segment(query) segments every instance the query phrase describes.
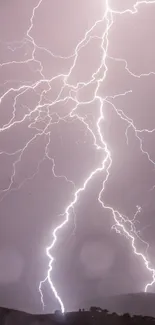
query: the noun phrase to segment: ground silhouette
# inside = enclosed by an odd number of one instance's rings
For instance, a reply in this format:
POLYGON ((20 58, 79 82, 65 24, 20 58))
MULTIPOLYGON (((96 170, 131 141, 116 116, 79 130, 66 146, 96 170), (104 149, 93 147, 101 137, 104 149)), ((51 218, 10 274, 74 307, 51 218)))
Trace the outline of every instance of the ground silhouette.
POLYGON ((71 312, 63 314, 59 311, 55 311, 55 313, 48 315, 34 315, 26 313, 5 308, 0 308, 0 325, 62 325, 120 325, 124 324, 129 325, 150 325, 155 324, 155 318, 146 316, 136 315, 130 316, 130 314, 126 313, 122 315, 119 315, 115 313, 109 313, 107 309, 101 309, 100 307, 92 306, 89 311, 81 309, 77 312, 71 312))

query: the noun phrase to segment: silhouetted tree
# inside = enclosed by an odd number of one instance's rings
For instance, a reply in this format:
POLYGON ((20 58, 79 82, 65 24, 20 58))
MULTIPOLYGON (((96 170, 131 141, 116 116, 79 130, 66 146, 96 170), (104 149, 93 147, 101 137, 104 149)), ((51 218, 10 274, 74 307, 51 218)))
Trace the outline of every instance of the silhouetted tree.
POLYGON ((92 306, 90 308, 90 312, 99 312, 103 311, 100 307, 92 306))
POLYGON ((129 313, 124 313, 123 316, 122 316, 125 324, 130 322, 130 318, 131 318, 129 313))
POLYGON ((104 309, 103 312, 107 315, 109 311, 106 309, 104 309))
POLYGON ((115 312, 114 311, 111 315, 111 316, 116 317, 118 317, 117 313, 115 312))

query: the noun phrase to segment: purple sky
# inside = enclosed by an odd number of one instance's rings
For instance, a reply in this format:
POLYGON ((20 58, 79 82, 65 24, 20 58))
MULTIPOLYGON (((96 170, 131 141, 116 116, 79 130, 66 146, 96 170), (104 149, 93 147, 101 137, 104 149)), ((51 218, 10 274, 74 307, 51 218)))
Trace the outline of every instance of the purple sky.
MULTIPOLYGON (((103 208, 99 202, 98 197, 105 181, 110 160, 106 162, 105 169, 95 175, 88 184, 85 191, 81 192, 74 210, 70 209, 70 220, 58 234, 58 241, 51 252, 55 259, 53 266, 52 280, 67 310, 79 308, 83 302, 109 295, 143 291, 146 284, 152 281, 152 274, 147 270, 143 258, 134 254, 130 237, 134 235, 137 252, 144 254, 151 267, 155 267, 154 249, 155 245, 154 233, 155 229, 154 217, 155 153, 154 149, 155 131, 154 87, 155 79, 155 60, 154 32, 155 1, 143 1, 135 8, 136 1, 109 1, 109 13, 107 13, 106 1, 96 0, 43 0, 39 2, 35 0, 17 0, 0 3, 0 94, 1 98, 0 109, 0 305, 35 312, 43 312, 38 287, 47 274, 49 259, 46 255, 46 247, 52 243, 52 233, 55 227, 63 222, 65 209, 74 199, 75 193, 94 170, 101 167, 106 155, 103 144, 107 144, 112 160, 108 179, 101 197, 107 209, 103 208), (120 226, 116 226, 111 209, 119 211, 116 216, 129 235, 125 235, 120 226), (98 119, 101 115, 99 99, 102 99, 102 111, 104 118, 97 124, 98 119), (86 39, 86 33, 98 20, 102 20, 88 34, 86 39), (137 207, 141 207, 132 224, 137 207), (65 75, 69 75, 65 82, 69 84, 64 86, 65 75), (103 147, 99 151, 94 143, 103 147), (81 49, 76 47, 82 40, 81 49), (103 139, 103 143, 99 136, 101 132, 103 139)), ((60 307, 47 281, 42 287, 45 305, 45 312, 50 312, 60 307)), ((147 290, 154 292, 155 284, 147 290)))

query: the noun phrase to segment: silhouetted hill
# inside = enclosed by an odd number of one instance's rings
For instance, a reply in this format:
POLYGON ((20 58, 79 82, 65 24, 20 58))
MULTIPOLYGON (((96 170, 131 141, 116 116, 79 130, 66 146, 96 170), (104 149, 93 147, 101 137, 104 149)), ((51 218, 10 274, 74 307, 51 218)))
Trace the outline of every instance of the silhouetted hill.
POLYGON ((133 316, 131 317, 128 313, 121 315, 114 313, 109 313, 106 309, 102 310, 101 308, 95 307, 91 307, 89 311, 81 310, 77 312, 71 312, 63 314, 59 311, 55 312, 54 314, 48 315, 33 315, 22 312, 9 309, 5 308, 0 308, 0 325, 151 325, 155 324, 155 318, 139 316, 133 316))
POLYGON ((115 312, 119 314, 128 313, 132 315, 143 315, 155 317, 155 294, 151 293, 138 293, 136 294, 129 294, 112 296, 108 297, 104 297, 99 299, 95 299, 91 301, 83 303, 82 306, 87 309, 89 309, 91 305, 92 306, 98 306, 104 309, 105 308, 112 312, 115 312))
POLYGON ((53 314, 49 315, 34 315, 19 311, 5 308, 0 308, 0 325, 38 325, 42 324, 43 325, 47 325, 51 324, 55 325, 57 324, 54 320, 54 316, 53 314))

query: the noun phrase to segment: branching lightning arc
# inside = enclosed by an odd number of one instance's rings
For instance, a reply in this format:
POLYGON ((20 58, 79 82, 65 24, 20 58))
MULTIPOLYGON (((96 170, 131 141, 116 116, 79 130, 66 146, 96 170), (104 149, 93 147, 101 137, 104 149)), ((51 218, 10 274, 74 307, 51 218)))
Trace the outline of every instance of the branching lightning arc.
MULTIPOLYGON (((105 141, 101 128, 101 124, 104 119, 103 110, 104 103, 108 103, 116 113, 120 119, 126 122, 127 126, 125 135, 128 142, 128 129, 132 128, 136 138, 139 142, 140 150, 147 158, 151 164, 155 165, 148 152, 144 150, 142 141, 140 134, 144 132, 154 132, 155 130, 137 129, 133 120, 129 117, 121 110, 116 108, 111 100, 115 97, 124 96, 133 90, 113 96, 109 96, 103 99, 99 94, 99 88, 106 78, 108 69, 107 65, 109 41, 109 32, 114 23, 114 15, 122 15, 128 12, 132 15, 137 14, 140 4, 155 4, 155 1, 139 1, 135 3, 132 10, 128 9, 123 11, 115 11, 111 9, 108 0, 106 0, 106 6, 103 18, 97 21, 85 34, 76 47, 74 53, 69 57, 56 56, 46 48, 42 48, 42 50, 48 52, 51 56, 65 60, 72 59, 72 63, 69 70, 68 74, 59 74, 50 79, 46 79, 43 73, 43 66, 41 61, 36 58, 36 52, 39 48, 31 34, 34 24, 34 19, 38 9, 42 4, 43 0, 40 0, 33 10, 28 30, 23 41, 7 44, 8 48, 13 51, 23 47, 27 44, 32 49, 31 58, 23 61, 13 61, 2 63, 0 68, 6 65, 18 65, 34 62, 39 66, 38 71, 40 75, 40 79, 33 83, 27 83, 21 82, 20 86, 14 88, 10 88, 0 96, 0 104, 10 94, 15 94, 13 106, 13 112, 10 121, 0 129, 1 133, 12 128, 13 126, 24 123, 26 121, 30 120, 29 128, 34 128, 37 132, 26 144, 25 147, 20 149, 15 152, 0 152, 0 154, 11 155, 17 155, 17 159, 13 164, 13 171, 9 186, 1 191, 1 200, 10 193, 16 172, 16 167, 21 161, 23 154, 28 146, 37 138, 42 135, 46 135, 47 139, 44 152, 44 158, 38 162, 38 166, 36 171, 32 178, 39 172, 40 165, 44 159, 49 159, 52 164, 53 176, 63 178, 70 183, 74 191, 74 196, 65 209, 64 208, 63 221, 53 231, 53 238, 52 242, 46 249, 46 253, 49 259, 48 269, 46 278, 40 282, 39 289, 41 296, 41 301, 44 308, 44 302, 42 288, 43 284, 47 281, 60 305, 62 313, 65 311, 65 306, 52 280, 52 271, 54 258, 52 255, 52 250, 61 235, 61 230, 69 221, 70 215, 83 192, 87 190, 87 186, 96 175, 104 171, 105 175, 102 188, 99 193, 98 197, 98 201, 104 209, 109 210, 113 216, 114 224, 112 228, 117 232, 126 237, 130 243, 134 254, 141 258, 145 266, 152 276, 151 282, 146 284, 144 290, 147 291, 148 287, 155 283, 155 269, 150 266, 151 263, 147 256, 147 251, 150 245, 141 238, 139 233, 136 229, 135 222, 137 214, 142 210, 138 205, 137 210, 132 221, 111 206, 107 206, 103 201, 102 197, 110 174, 110 170, 113 162, 111 153, 108 145, 105 141), (77 189, 73 181, 62 175, 57 175, 55 171, 55 164, 54 159, 50 157, 49 153, 50 137, 50 126, 55 123, 59 123, 63 119, 66 123, 74 119, 80 121, 93 139, 94 147, 103 154, 102 163, 93 170, 85 178, 81 187, 77 189), (81 50, 87 45, 92 38, 99 38, 102 57, 97 70, 92 75, 91 79, 86 83, 80 82, 75 86, 68 82, 73 70, 76 66, 78 57, 81 50), (96 85, 93 95, 93 99, 89 102, 83 102, 83 104, 88 104, 96 101, 100 106, 95 108, 99 111, 99 116, 96 122, 96 129, 95 133, 86 119, 78 114, 77 108, 81 103, 77 98, 78 90, 91 84, 96 85), (37 104, 34 109, 28 111, 21 120, 16 120, 16 105, 19 98, 29 90, 33 90, 37 92, 38 87, 42 85, 46 85, 46 89, 42 90, 37 104), (74 108, 63 118, 56 112, 57 122, 54 121, 49 109, 59 103, 64 103, 70 99, 75 103, 74 108), (59 79, 63 80, 63 84, 57 97, 54 101, 50 102, 46 97, 47 93, 51 90, 52 82, 59 79), (47 113, 47 119, 43 121, 45 125, 42 130, 36 127, 38 121, 42 120, 41 113, 45 109, 47 113), (105 23, 105 28, 102 37, 92 35, 96 29, 94 28, 105 23), (146 251, 143 253, 136 248, 136 240, 137 238, 146 245, 146 251), (63 98, 63 91, 69 88, 69 94, 63 98)), ((137 75, 128 68, 128 64, 126 59, 109 57, 111 60, 124 62, 125 68, 129 74, 136 78, 140 78, 151 74, 155 74, 155 72, 150 72, 146 74, 137 75)), ((18 190, 23 185, 24 181, 19 185, 18 190)), ((7 83, 12 82, 8 80, 7 83)))

